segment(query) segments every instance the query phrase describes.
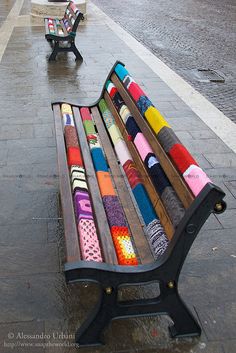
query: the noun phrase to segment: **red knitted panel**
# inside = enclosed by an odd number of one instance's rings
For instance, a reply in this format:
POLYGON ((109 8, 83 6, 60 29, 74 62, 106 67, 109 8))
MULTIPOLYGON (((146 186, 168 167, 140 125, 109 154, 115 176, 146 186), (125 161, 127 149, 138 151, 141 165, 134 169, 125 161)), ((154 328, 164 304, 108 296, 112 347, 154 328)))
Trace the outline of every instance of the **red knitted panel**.
POLYGON ((89 109, 85 107, 81 108, 80 109, 80 113, 83 121, 86 120, 92 120, 92 119, 89 109))
POLYGON ((68 166, 77 165, 82 167, 83 165, 83 163, 81 153, 79 148, 77 147, 68 147, 67 152, 67 156, 68 166))
POLYGON ((116 87, 112 87, 109 93, 109 94, 111 97, 112 99, 117 91, 117 88, 116 87))
POLYGON ((128 88, 128 90, 135 101, 137 102, 141 96, 145 96, 145 94, 138 84, 135 82, 131 82, 131 83, 128 88))
POLYGON ((140 174, 137 169, 132 160, 127 160, 123 166, 124 170, 129 182, 132 189, 136 187, 137 184, 142 183, 141 177, 140 174))
POLYGON ((182 174, 188 169, 190 165, 198 165, 197 163, 185 147, 181 144, 175 144, 169 151, 169 155, 170 155, 177 168, 182 174))

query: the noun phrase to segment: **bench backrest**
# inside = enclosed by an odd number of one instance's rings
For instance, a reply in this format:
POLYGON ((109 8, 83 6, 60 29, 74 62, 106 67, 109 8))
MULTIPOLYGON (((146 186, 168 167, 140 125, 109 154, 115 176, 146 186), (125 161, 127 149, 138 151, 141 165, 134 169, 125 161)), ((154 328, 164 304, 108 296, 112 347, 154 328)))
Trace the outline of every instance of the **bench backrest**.
POLYGON ((68 33, 76 33, 77 28, 80 20, 83 19, 83 15, 77 7, 73 1, 70 1, 66 9, 63 19, 64 25, 68 33))
MULTIPOLYGON (((193 157, 181 142, 172 129, 169 124, 157 109, 140 86, 137 83, 126 69, 123 64, 118 62, 112 70, 104 88, 104 98, 107 106, 115 119, 115 123, 121 132, 126 144, 129 148, 132 158, 140 173, 142 178, 142 183, 145 188, 164 229, 166 235, 169 241, 172 239, 180 223, 193 203, 207 185, 213 185, 212 182, 193 157)), ((123 151, 114 144, 115 149, 121 160, 128 179, 132 180, 132 175, 126 172, 129 163, 124 155, 122 156, 123 151)), ((150 218, 143 213, 144 222, 147 228, 147 232, 154 233, 154 228, 158 230, 159 225, 150 223, 150 218)), ((225 204, 219 201, 215 207, 215 212, 220 212, 224 210, 225 204)), ((106 124, 106 114, 100 100, 99 107, 109 132, 109 123, 106 124)), ((159 244, 164 251, 163 238, 161 244, 156 243, 155 253, 158 255, 163 252, 159 249, 159 244)), ((137 196, 135 201, 140 202, 140 210, 145 199, 139 200, 137 196)), ((154 236, 148 235, 155 241, 154 236)), ((204 220, 199 220, 199 223, 204 222, 204 220)))

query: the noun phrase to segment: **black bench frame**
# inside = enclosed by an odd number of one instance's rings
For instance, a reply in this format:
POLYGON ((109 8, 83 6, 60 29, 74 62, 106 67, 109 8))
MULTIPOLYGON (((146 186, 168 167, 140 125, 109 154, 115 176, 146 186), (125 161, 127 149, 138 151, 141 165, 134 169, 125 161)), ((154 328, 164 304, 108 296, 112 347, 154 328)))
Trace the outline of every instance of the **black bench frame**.
MULTIPOLYGON (((46 33, 45 36, 46 40, 50 43, 53 50, 49 58, 49 61, 53 61, 56 60, 56 57, 59 52, 73 52, 76 57, 76 60, 83 60, 83 58, 76 46, 75 43, 76 32, 80 21, 85 19, 84 18, 83 14, 79 12, 79 13, 76 17, 75 21, 73 25, 71 24, 72 28, 72 32, 68 33, 64 25, 63 28, 64 36, 60 35, 52 34, 49 33, 48 24, 48 18, 44 18, 45 24, 45 29, 46 33), (67 43, 68 46, 60 46, 60 43, 67 43)), ((70 7, 70 2, 66 10, 71 8, 70 7)), ((62 24, 63 19, 59 20, 62 24)), ((66 17, 66 13, 65 11, 65 15, 66 17)))
MULTIPOLYGON (((198 336, 202 333, 200 326, 179 295, 178 288, 179 275, 186 257, 199 231, 211 213, 222 213, 227 208, 224 199, 225 193, 218 187, 212 183, 208 183, 187 209, 185 215, 179 224, 171 240, 165 253, 155 261, 149 264, 141 264, 137 266, 122 266, 114 264, 89 262, 76 260, 75 251, 73 247, 74 226, 73 202, 70 193, 71 188, 67 165, 66 156, 59 104, 67 102, 56 102, 52 104, 55 120, 61 199, 63 212, 67 253, 67 262, 64 268, 67 283, 84 282, 94 282, 100 287, 100 295, 97 303, 86 320, 76 333, 76 342, 81 346, 87 346, 104 344, 101 335, 105 327, 112 319, 152 315, 168 315, 173 321, 173 325, 168 328, 172 337, 198 336), (154 282, 159 282, 160 293, 155 298, 124 301, 118 301, 118 289, 125 285, 136 285, 154 282), (71 254, 68 255, 68 247, 71 247, 71 254)), ((72 105, 76 123, 78 129, 77 123, 80 119, 78 108, 85 105, 67 103, 72 105)), ((91 108, 96 107, 99 101, 104 96, 105 84, 100 98, 88 107, 91 108)), ((106 81, 111 78, 117 61, 109 73, 106 81)))

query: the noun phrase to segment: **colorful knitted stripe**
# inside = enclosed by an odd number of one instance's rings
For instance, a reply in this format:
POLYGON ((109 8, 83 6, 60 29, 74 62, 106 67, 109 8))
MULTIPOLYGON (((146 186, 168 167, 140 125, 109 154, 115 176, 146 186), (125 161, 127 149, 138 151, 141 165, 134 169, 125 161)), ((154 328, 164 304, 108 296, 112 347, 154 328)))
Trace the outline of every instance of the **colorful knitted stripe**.
POLYGON ((78 14, 76 13, 80 11, 79 10, 76 6, 74 2, 71 1, 69 5, 75 14, 78 14))
MULTIPOLYGON (((168 243, 168 239, 164 231, 156 214, 150 199, 143 184, 141 176, 135 165, 131 155, 130 154, 125 142, 122 137, 119 129, 109 109, 108 108, 104 99, 100 99, 99 106, 101 113, 101 115, 107 128, 107 130, 112 140, 118 158, 121 164, 126 175, 137 204, 145 224, 147 227, 147 235, 150 245, 156 259, 161 253, 160 248, 155 245, 161 244, 165 244, 163 246, 164 252, 168 243), (158 231, 159 230, 158 236, 161 241, 159 242, 153 242, 151 239, 152 231, 150 234, 150 227, 148 228, 149 225, 153 223, 159 225, 158 231), (121 136, 118 140, 115 138, 113 132, 115 128, 117 131, 115 136, 121 136), (114 128, 111 131, 111 126, 114 128)), ((115 95, 116 91, 115 85, 107 83, 107 88, 111 94, 115 95)))
MULTIPOLYGON (((150 218, 151 216, 153 221, 156 217, 156 214, 154 210, 151 202, 147 193, 143 185, 142 179, 140 174, 135 165, 131 155, 117 125, 116 126, 115 121, 109 109, 108 108, 104 99, 101 99, 99 103, 99 107, 108 132, 110 136, 113 143, 116 154, 122 166, 132 190, 140 210, 144 209, 144 212, 141 211, 142 216, 146 225, 150 222, 150 218), (151 213, 145 212, 145 207, 143 208, 144 203, 150 211, 151 213), (135 188, 139 185, 140 183, 140 188, 135 188)), ((110 86, 110 90, 116 89, 114 85, 110 86)))
POLYGON ((117 64, 115 68, 115 71, 117 75, 123 83, 129 93, 136 103, 139 110, 143 117, 146 119, 150 126, 157 136, 157 138, 167 154, 169 155, 176 167, 183 177, 193 194, 197 196, 207 183, 211 182, 211 181, 197 163, 185 147, 180 142, 173 131, 170 126, 158 110, 154 106, 145 93, 130 75, 123 65, 117 64))
MULTIPOLYGON (((127 132, 131 137, 139 155, 144 163, 147 171, 159 196, 160 196, 174 226, 176 228, 182 218, 183 218, 185 211, 183 206, 173 188, 162 167, 156 157, 150 145, 140 129, 125 103, 112 82, 108 81, 110 82, 106 85, 109 95, 112 89, 114 93, 112 100, 119 114, 126 112, 125 120, 126 120, 125 124, 127 132), (114 101, 116 98, 116 102, 114 101)), ((122 158, 124 158, 124 152, 118 150, 118 152, 122 153, 122 158)))
POLYGON ((54 19, 50 18, 49 20, 48 18, 48 25, 49 33, 52 34, 56 34, 56 29, 55 31, 56 25, 54 19))
POLYGON ((64 24, 64 20, 56 19, 49 18, 48 21, 48 25, 49 33, 55 35, 60 35, 58 36, 62 35, 62 36, 64 35, 64 31, 63 30, 61 20, 64 24))
POLYGON ((78 16, 80 12, 78 8, 76 7, 75 3, 71 1, 68 5, 64 15, 63 20, 62 20, 66 29, 68 33, 72 32, 72 29, 71 24, 73 27, 76 20, 75 18, 74 18, 72 13, 73 13, 77 16, 76 17, 78 16), (69 18, 69 22, 68 20, 69 18))
MULTIPOLYGON (((125 217, 124 212, 114 188, 104 153, 102 147, 95 147, 91 143, 91 139, 98 141, 99 139, 95 129, 95 127, 93 119, 88 108, 81 108, 80 112, 84 128, 90 148, 91 155, 94 166, 103 203, 104 208, 110 229, 119 264, 122 265, 137 265, 138 261, 132 243, 128 228, 128 225, 125 217), (126 229, 125 238, 123 235, 123 229, 126 229), (112 230, 115 226, 116 231, 112 230)), ((112 136, 114 140, 119 140, 120 138, 112 127, 114 125, 111 125, 112 136)))
POLYGON ((76 130, 74 124, 74 119, 71 106, 67 104, 61 104, 61 111, 63 120, 65 143, 67 151, 67 156, 68 166, 70 170, 70 174, 73 193, 74 206, 80 245, 82 258, 84 260, 101 262, 103 261, 97 233, 94 221, 94 216, 91 204, 91 200, 88 188, 85 171, 83 165, 83 161, 76 130))
POLYGON ((72 27, 70 25, 68 20, 67 19, 63 19, 63 22, 66 29, 69 34, 72 30, 72 27))

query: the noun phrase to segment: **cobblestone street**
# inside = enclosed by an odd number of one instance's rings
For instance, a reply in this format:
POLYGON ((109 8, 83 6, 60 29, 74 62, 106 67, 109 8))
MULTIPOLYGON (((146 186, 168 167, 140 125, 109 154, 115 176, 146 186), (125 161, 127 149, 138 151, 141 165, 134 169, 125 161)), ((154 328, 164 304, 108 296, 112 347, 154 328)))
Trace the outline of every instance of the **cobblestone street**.
POLYGON ((236 122, 235 100, 236 96, 236 63, 235 59, 236 55, 236 5, 235 0, 227 0, 223 1, 219 0, 181 0, 177 1, 167 0, 124 0, 119 2, 104 0, 93 0, 100 8, 140 41, 158 57, 168 65, 206 97, 219 109, 232 120, 236 122), (212 69, 222 74, 225 79, 225 83, 199 82, 194 75, 194 70, 201 69, 212 69))

